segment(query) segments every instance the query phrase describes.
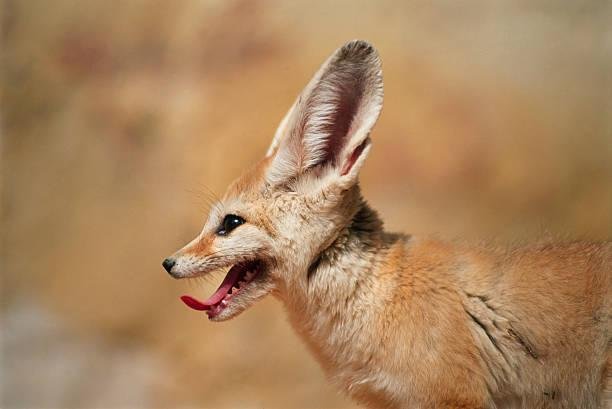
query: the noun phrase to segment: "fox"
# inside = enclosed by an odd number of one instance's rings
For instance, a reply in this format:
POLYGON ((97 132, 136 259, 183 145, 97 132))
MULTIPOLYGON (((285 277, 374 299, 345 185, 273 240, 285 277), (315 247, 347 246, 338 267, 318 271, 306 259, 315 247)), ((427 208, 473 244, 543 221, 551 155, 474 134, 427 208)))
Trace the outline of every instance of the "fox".
POLYGON ((213 296, 203 301, 187 295, 180 298, 189 308, 206 313, 211 322, 230 320, 270 293, 282 303, 290 324, 318 362, 330 382, 359 404, 369 408, 499 409, 566 408, 587 409, 612 408, 612 241, 540 241, 507 247, 388 232, 377 212, 364 200, 357 177, 372 147, 371 133, 383 105, 383 79, 379 52, 367 41, 353 40, 340 47, 323 63, 281 121, 264 158, 231 184, 220 200, 212 206, 208 218, 197 237, 161 263, 172 277, 179 279, 201 276, 220 270, 228 272, 213 296))

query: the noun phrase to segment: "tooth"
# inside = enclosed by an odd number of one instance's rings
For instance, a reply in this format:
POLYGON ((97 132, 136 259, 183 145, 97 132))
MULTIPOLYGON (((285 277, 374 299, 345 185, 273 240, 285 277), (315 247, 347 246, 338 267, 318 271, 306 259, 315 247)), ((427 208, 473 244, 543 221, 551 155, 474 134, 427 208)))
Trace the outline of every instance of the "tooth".
POLYGON ((221 305, 225 306, 223 307, 227 306, 227 302, 225 299, 221 301, 221 305))

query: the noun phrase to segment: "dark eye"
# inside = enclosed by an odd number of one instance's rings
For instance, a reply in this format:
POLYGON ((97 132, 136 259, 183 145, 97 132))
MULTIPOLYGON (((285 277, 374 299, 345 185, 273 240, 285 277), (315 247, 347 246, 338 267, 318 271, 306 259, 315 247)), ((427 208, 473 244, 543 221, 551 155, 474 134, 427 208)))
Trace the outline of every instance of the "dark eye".
POLYGON ((228 234, 237 227, 246 222, 242 217, 235 215, 230 214, 225 216, 223 221, 217 232, 218 235, 224 236, 228 234))

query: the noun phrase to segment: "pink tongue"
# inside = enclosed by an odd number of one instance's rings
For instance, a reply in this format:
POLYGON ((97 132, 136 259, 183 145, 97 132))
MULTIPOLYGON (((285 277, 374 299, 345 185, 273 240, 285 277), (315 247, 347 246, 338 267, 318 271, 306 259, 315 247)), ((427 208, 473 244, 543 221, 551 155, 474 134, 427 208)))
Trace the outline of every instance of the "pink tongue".
POLYGON ((235 265, 230 270, 219 287, 211 297, 202 302, 188 295, 184 295, 179 298, 189 307, 195 310, 202 311, 208 310, 213 306, 222 301, 232 287, 237 281, 241 272, 241 268, 237 265, 235 265))

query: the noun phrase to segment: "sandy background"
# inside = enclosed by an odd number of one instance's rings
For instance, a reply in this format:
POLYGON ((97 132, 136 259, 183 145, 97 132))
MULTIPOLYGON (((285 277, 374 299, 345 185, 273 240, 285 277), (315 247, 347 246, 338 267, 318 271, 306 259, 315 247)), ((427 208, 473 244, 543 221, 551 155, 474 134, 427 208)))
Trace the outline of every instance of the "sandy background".
POLYGON ((203 297, 212 292, 222 277, 203 283, 171 280, 160 266, 161 260, 196 235, 204 220, 208 201, 265 152, 278 121, 321 62, 347 39, 362 38, 372 41, 382 54, 385 82, 385 107, 373 135, 374 146, 362 174, 363 191, 391 229, 453 237, 492 237, 504 241, 556 234, 566 237, 610 238, 612 227, 612 4, 605 1, 567 2, 350 1, 67 1, 5 0, 1 3, 2 125, 2 233, 1 274, 2 408, 345 408, 355 406, 335 392, 287 324, 280 304, 268 298, 233 321, 215 326, 177 301, 184 291, 203 297))

